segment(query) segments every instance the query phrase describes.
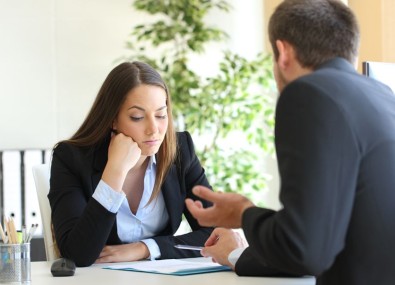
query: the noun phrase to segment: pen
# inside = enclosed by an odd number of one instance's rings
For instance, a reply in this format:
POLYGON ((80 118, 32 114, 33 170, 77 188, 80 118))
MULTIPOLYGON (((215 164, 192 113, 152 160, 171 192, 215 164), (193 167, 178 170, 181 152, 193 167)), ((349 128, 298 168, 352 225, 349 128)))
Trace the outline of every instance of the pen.
POLYGON ((38 226, 38 224, 32 224, 31 228, 30 229, 27 237, 27 241, 25 242, 29 243, 31 240, 38 226))
POLYGON ((22 230, 22 243, 25 243, 26 241, 27 234, 26 229, 26 225, 23 225, 22 230))
POLYGON ((182 249, 191 250, 195 250, 199 251, 203 249, 203 247, 199 246, 186 245, 180 244, 174 245, 175 248, 182 249))

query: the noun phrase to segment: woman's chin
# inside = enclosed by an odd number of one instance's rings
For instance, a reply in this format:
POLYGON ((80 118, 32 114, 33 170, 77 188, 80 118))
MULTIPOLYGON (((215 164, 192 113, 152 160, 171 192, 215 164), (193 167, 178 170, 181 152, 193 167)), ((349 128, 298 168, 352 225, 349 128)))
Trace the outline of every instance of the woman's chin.
POLYGON ((144 156, 151 156, 156 154, 159 150, 159 148, 152 148, 148 149, 144 148, 145 149, 142 149, 141 155, 144 156))

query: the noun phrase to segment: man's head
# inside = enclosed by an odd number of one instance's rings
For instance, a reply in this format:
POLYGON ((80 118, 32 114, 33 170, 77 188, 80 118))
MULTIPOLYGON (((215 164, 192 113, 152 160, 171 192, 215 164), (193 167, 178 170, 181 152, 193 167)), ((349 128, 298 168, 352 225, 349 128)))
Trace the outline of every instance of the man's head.
POLYGON ((335 57, 341 57, 353 64, 356 60, 359 44, 359 31, 357 22, 355 17, 351 10, 339 0, 284 0, 276 9, 269 22, 269 36, 276 62, 279 56, 279 51, 276 43, 278 40, 289 43, 294 49, 296 58, 302 67, 314 70, 323 63, 335 57))

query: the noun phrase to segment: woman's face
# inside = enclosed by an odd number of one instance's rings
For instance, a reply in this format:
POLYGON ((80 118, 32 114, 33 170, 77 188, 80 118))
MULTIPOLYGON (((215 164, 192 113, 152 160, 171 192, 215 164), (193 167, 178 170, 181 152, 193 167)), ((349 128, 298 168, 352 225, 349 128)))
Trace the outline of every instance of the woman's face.
POLYGON ((131 90, 128 94, 125 101, 121 107, 119 112, 113 124, 113 128, 127 136, 131 137, 139 146, 142 152, 142 155, 149 156, 153 155, 157 153, 166 133, 168 125, 168 121, 166 99, 166 93, 163 88, 156 86, 143 84, 131 90))

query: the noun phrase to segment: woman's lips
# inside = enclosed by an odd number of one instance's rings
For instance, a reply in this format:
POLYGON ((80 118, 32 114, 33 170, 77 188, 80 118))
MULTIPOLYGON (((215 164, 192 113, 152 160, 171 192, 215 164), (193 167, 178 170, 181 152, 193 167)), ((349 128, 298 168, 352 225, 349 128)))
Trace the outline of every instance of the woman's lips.
POLYGON ((147 140, 149 141, 144 141, 144 144, 151 146, 154 146, 160 143, 160 140, 147 140))

